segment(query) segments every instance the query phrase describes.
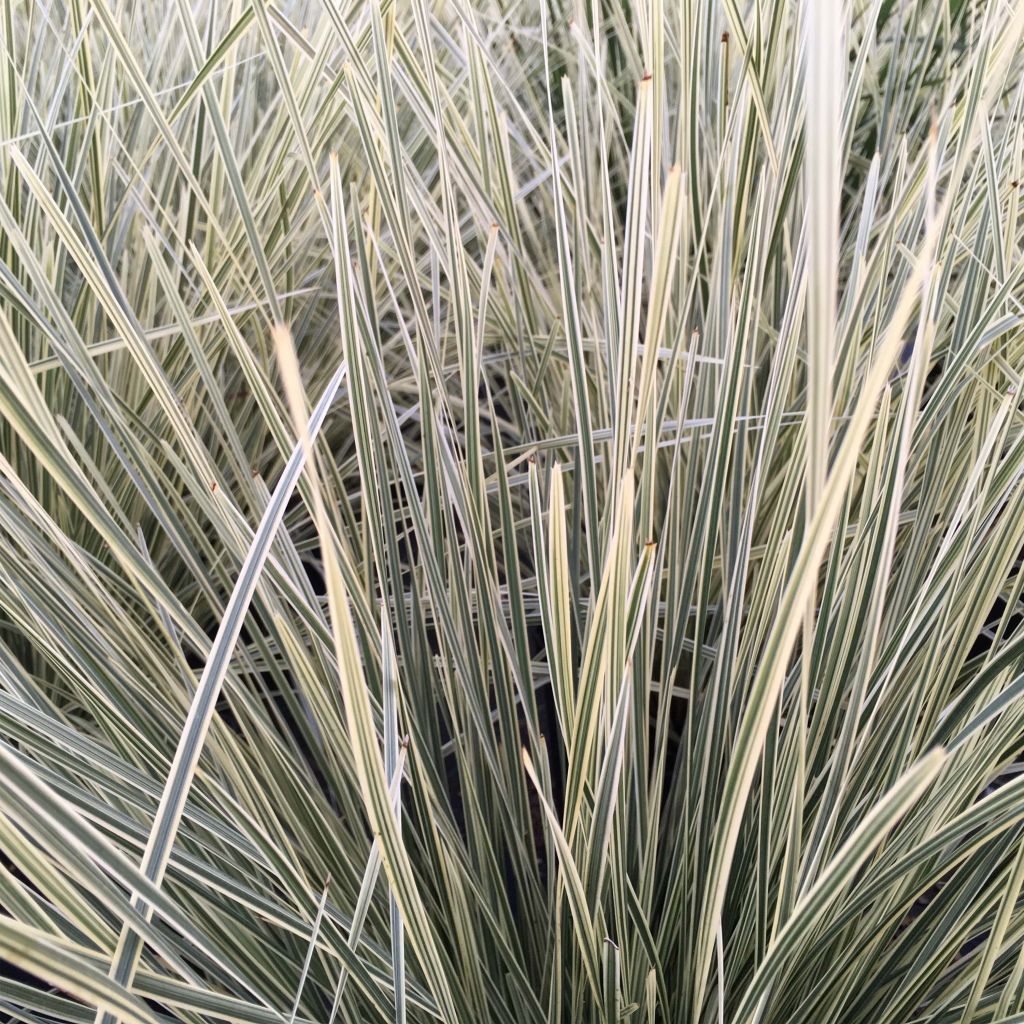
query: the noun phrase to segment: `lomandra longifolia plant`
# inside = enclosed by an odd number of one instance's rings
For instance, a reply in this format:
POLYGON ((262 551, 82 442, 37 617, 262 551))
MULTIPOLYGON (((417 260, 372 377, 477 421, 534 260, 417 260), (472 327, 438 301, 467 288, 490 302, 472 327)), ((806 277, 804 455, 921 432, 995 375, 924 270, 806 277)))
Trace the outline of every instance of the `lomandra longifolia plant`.
POLYGON ((0 1021, 37 1024, 1005 1024, 1024 1022, 1024 208, 1024 0, 3 0, 0 10, 0 1021))

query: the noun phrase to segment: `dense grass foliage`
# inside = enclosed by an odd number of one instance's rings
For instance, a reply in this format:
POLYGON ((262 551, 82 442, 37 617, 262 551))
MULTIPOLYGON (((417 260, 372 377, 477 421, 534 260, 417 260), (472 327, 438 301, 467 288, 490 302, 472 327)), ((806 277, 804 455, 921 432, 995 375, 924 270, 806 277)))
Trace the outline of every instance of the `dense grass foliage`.
POLYGON ((896 1024, 1024 1021, 1024 415, 1024 221, 1024 1, 1002 0, 4 0, 0 39, 0 1015, 23 1024, 405 1024, 896 1024))

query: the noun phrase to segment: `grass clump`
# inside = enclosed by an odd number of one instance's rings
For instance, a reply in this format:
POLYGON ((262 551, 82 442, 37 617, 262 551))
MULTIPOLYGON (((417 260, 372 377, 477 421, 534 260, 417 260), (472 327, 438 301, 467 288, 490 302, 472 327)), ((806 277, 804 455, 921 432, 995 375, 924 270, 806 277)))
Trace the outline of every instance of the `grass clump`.
POLYGON ((357 2, 6 0, 0 38, 0 1014, 23 1024, 340 1024, 344 1022, 935 1024, 1024 1021, 1024 613, 1024 429, 1020 184, 1024 154, 1024 5, 1016 0, 684 0, 357 2))

